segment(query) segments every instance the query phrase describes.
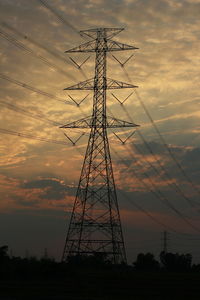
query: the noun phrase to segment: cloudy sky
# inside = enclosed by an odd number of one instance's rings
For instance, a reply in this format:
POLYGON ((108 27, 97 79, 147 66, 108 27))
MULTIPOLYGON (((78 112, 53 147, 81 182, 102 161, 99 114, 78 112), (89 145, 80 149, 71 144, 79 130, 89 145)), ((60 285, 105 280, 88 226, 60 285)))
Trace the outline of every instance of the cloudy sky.
MULTIPOLYGON (((139 48, 123 68, 112 55, 108 53, 108 77, 138 85, 137 93, 130 96, 122 107, 108 90, 107 97, 108 113, 125 120, 131 120, 140 125, 140 129, 123 147, 113 133, 109 131, 115 177, 128 256, 131 262, 139 251, 159 253, 162 246, 162 231, 169 230, 169 251, 192 252, 195 261, 200 261, 200 256, 197 250, 200 245, 199 197, 200 193, 200 161, 199 91, 200 67, 200 0, 77 0, 46 0, 46 3, 59 13, 63 21, 39 1, 13 0, 0 0, 0 51, 1 63, 0 84, 0 151, 0 244, 8 244, 15 255, 24 255, 28 252, 32 255, 41 256, 46 246, 50 255, 61 257, 69 218, 79 177, 88 135, 81 138, 75 148, 65 137, 62 130, 55 123, 64 124, 91 114, 92 102, 91 92, 78 109, 68 95, 80 102, 88 93, 84 92, 67 92, 62 89, 94 76, 94 55, 66 54, 64 51, 86 41, 78 34, 79 30, 98 27, 121 27, 126 29, 113 39, 139 48), (62 141, 67 144, 58 144, 6 134, 4 130, 32 135, 41 138, 62 141), (163 141, 159 136, 141 104, 141 99, 164 139, 163 141), (69 58, 71 57, 79 64, 88 59, 80 72, 69 58), (178 163, 173 162, 170 152, 178 163), (162 145, 165 140, 168 148, 162 145), (37 93, 36 89, 45 93, 37 93)), ((116 97, 122 101, 133 91, 126 89, 113 91, 116 97)), ((128 59, 132 53, 124 51, 113 55, 122 63, 128 59)), ((65 131, 73 141, 80 137, 80 132, 65 131)), ((123 141, 132 131, 118 131, 118 135, 123 141)))

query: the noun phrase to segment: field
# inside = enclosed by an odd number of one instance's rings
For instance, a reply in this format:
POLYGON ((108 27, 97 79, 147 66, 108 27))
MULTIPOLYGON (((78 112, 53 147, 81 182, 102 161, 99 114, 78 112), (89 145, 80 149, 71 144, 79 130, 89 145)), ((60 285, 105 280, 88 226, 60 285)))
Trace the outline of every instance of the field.
POLYGON ((6 300, 25 299, 30 300, 35 299, 40 300, 62 300, 66 299, 73 300, 127 300, 131 299, 138 300, 161 299, 159 300, 185 299, 189 300, 194 299, 200 299, 200 273, 180 273, 152 272, 115 271, 111 270, 99 270, 95 271, 89 270, 78 270, 72 271, 64 278, 32 280, 19 279, 11 280, 1 280, 0 285, 0 300, 6 300))

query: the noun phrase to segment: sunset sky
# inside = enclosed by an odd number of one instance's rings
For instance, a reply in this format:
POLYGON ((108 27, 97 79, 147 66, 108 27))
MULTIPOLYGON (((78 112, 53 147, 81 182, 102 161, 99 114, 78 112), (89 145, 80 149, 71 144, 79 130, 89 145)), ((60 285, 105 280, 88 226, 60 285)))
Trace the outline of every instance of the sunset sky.
MULTIPOLYGON (((92 91, 78 109, 68 95, 80 102, 88 93, 87 91, 66 91, 62 89, 94 76, 94 54, 66 54, 65 51, 87 41, 77 33, 81 30, 99 27, 114 27, 126 29, 112 39, 140 48, 134 52, 126 51, 108 54, 108 77, 136 85, 139 98, 134 92, 124 104, 124 109, 108 90, 107 95, 108 114, 123 120, 132 121, 140 125, 139 131, 148 143, 154 155, 146 147, 137 131, 124 147, 111 131, 109 130, 110 144, 119 203, 128 257, 131 263, 138 252, 152 252, 158 254, 162 248, 162 231, 169 230, 169 250, 184 253, 189 252, 193 254, 194 260, 200 262, 200 198, 200 124, 200 99, 199 95, 200 67, 200 0, 46 0, 45 2, 60 14, 65 22, 59 19, 38 0, 33 1, 21 0, 0 0, 0 56, 1 60, 0 85, 0 245, 8 244, 14 255, 41 255, 46 247, 50 256, 61 257, 69 219, 79 178, 88 136, 82 137, 75 147, 67 140, 59 127, 47 122, 45 118, 63 125, 91 114, 92 104, 92 91), (66 145, 45 142, 34 139, 28 139, 3 133, 2 129, 28 134, 42 138, 63 141, 66 145), (158 200, 150 191, 153 183, 164 194, 170 205, 158 200), (168 146, 167 150, 140 103, 140 97, 168 146), (14 81, 30 86, 67 101, 63 102, 22 87, 14 81), (170 150, 191 182, 186 179, 169 155, 170 150), (80 72, 68 57, 72 57, 79 65, 88 58, 80 72), (123 69, 113 56, 123 63, 134 53, 123 69), (171 177, 167 179, 163 170, 155 161, 155 157, 171 177), (30 117, 40 115, 44 116, 44 121, 30 117), (148 162, 157 168, 159 175, 149 166, 148 162), (20 113, 20 108, 30 113, 20 113), (175 210, 168 208, 172 204, 175 210)), ((114 90, 114 95, 122 101, 133 91, 131 89, 114 90)), ((81 133, 76 130, 65 130, 72 140, 77 140, 81 133)), ((125 139, 132 131, 117 131, 120 138, 125 139)))

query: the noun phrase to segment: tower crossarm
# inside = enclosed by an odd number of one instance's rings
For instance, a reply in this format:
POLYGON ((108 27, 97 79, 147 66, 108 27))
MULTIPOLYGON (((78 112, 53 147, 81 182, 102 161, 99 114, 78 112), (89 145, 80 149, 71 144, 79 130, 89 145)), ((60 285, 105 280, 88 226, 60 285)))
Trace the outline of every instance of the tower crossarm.
POLYGON ((80 128, 84 129, 91 128, 104 128, 104 127, 108 128, 112 128, 129 127, 138 127, 140 126, 134 123, 122 120, 108 116, 107 115, 106 125, 105 127, 104 123, 95 124, 94 121, 93 117, 89 117, 83 118, 73 122, 67 124, 62 126, 59 127, 61 128, 80 128))
MULTIPOLYGON (((93 29, 82 30, 80 31, 80 35, 83 36, 83 35, 93 39, 94 38, 96 38, 97 34, 97 33, 102 31, 102 28, 91 28, 93 29)), ((106 36, 107 40, 120 33, 120 32, 124 30, 124 28, 103 28, 103 29, 106 34, 106 36)))
MULTIPOLYGON (((131 84, 119 81, 114 79, 108 78, 107 79, 104 88, 107 89, 112 89, 129 88, 137 88, 138 86, 131 84)), ((94 88, 94 79, 92 78, 74 85, 66 88, 63 90, 93 90, 94 88)))
POLYGON ((107 128, 113 128, 128 127, 138 127, 140 126, 136 124, 131 122, 126 121, 119 119, 113 117, 107 116, 107 128))
POLYGON ((139 49, 139 48, 129 45, 122 43, 112 40, 108 40, 107 45, 107 50, 105 50, 109 52, 114 51, 130 50, 134 50, 139 49))
MULTIPOLYGON (((139 49, 139 48, 129 45, 112 40, 108 40, 107 43, 103 49, 106 52, 118 51, 127 50, 134 50, 139 49)), ((96 39, 89 41, 71 49, 65 51, 65 53, 74 53, 81 52, 86 53, 91 52, 95 53, 96 51, 96 39)))
POLYGON ((115 79, 107 78, 107 83, 106 88, 109 89, 113 89, 128 88, 137 88, 138 86, 131 84, 123 82, 116 80, 115 79))
POLYGON ((84 52, 95 52, 95 48, 96 42, 94 38, 93 40, 82 44, 78 46, 71 49, 65 51, 65 53, 84 52))
POLYGON ((89 79, 78 83, 72 86, 66 88, 63 90, 93 90, 94 84, 94 79, 92 78, 93 79, 89 79))

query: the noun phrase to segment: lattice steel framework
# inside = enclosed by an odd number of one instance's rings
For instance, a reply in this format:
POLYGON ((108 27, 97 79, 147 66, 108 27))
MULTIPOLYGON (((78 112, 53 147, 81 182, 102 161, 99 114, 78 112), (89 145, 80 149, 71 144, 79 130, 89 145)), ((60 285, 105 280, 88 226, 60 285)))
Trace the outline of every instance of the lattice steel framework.
POLYGON ((107 128, 126 127, 135 127, 138 125, 107 116, 106 111, 106 89, 135 88, 136 86, 115 80, 106 78, 106 56, 108 51, 132 50, 138 48, 110 40, 112 37, 124 29, 119 28, 99 28, 82 31, 81 34, 91 38, 91 41, 67 51, 68 53, 81 52, 96 52, 95 71, 94 79, 90 79, 67 88, 65 90, 94 90, 93 103, 93 112, 91 117, 84 118, 69 124, 62 126, 62 128, 90 128, 90 134, 79 182, 64 249, 63 256, 63 260, 67 260, 70 256, 79 255, 87 255, 100 254, 104 255, 113 263, 117 263, 126 262, 126 256, 117 198, 108 139, 107 132, 107 128))

